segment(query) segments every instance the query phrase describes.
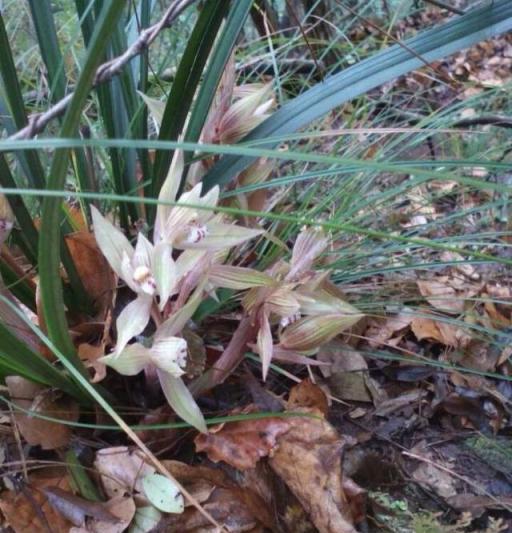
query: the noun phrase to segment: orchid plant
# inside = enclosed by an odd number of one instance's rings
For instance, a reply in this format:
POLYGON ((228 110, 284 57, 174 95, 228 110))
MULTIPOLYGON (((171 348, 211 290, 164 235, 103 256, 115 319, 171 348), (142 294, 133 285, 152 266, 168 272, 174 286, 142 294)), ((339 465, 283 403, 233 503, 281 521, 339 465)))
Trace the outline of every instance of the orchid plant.
POLYGON ((205 271, 220 257, 220 253, 260 235, 262 231, 238 226, 213 213, 219 197, 218 187, 203 195, 201 182, 182 195, 179 204, 173 206, 183 168, 183 155, 177 150, 160 194, 152 243, 143 233, 138 233, 134 247, 123 233, 91 206, 95 238, 100 249, 115 273, 137 296, 121 312, 116 320, 117 340, 113 352, 102 359, 104 363, 125 375, 134 375, 142 371, 155 372, 166 397, 178 415, 202 431, 206 428, 202 415, 192 396, 181 379, 187 362, 187 342, 179 335, 201 301, 206 287, 205 271), (157 327, 150 348, 138 342, 129 345, 131 340, 144 332, 151 319, 157 327), (183 250, 177 257, 177 250, 183 250))
POLYGON ((264 273, 246 267, 218 266, 211 269, 208 279, 214 286, 235 289, 250 288, 242 300, 242 304, 247 314, 257 326, 256 344, 252 346, 261 357, 263 378, 266 378, 270 364, 273 358, 289 362, 312 364, 311 355, 315 354, 322 345, 359 321, 363 315, 353 306, 346 302, 337 287, 329 281, 329 271, 317 272, 313 270, 313 264, 327 247, 330 242, 321 230, 311 229, 304 229, 298 236, 294 245, 290 262, 280 260, 264 273), (275 322, 279 340, 275 346, 273 342, 272 326, 275 322))

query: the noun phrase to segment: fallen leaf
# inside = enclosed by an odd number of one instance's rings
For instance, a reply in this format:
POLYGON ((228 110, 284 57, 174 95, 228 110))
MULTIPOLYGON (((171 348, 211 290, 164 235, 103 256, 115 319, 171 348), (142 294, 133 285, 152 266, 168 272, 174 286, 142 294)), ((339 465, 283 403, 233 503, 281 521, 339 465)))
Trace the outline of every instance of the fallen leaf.
POLYGON ((476 271, 475 267, 472 264, 465 262, 465 257, 458 253, 450 251, 443 251, 440 258, 444 262, 459 262, 453 268, 462 274, 466 277, 471 280, 476 281, 480 279, 480 275, 476 271))
POLYGON ((109 307, 115 287, 116 282, 115 277, 107 261, 97 245, 94 235, 87 231, 80 231, 66 235, 65 240, 72 258, 85 289, 95 304, 96 309, 100 315, 109 307))
POLYGON ((307 378, 302 381, 291 389, 287 404, 287 408, 292 410, 297 407, 317 408, 324 416, 328 414, 328 401, 327 397, 320 387, 313 383, 310 378, 307 378))
MULTIPOLYGON (((341 461, 344 443, 332 426, 322 418, 304 417, 294 417, 289 431, 279 437, 277 446, 269 460, 270 466, 283 480, 300 502, 320 533, 355 533, 353 510, 343 489, 341 461)), ((320 411, 310 411, 315 415, 320 415, 320 411)))
POLYGON ((143 454, 138 450, 131 450, 125 446, 107 448, 97 451, 94 466, 98 472, 105 492, 109 498, 112 498, 129 494, 133 497, 136 503, 140 505, 147 505, 148 501, 145 495, 142 481, 145 476, 155 473, 155 469, 147 463, 143 454))
POLYGON ((420 462, 419 466, 412 472, 412 476, 415 481, 421 485, 428 488, 436 493, 443 498, 448 498, 457 495, 456 482, 456 478, 443 469, 435 466, 437 464, 442 467, 446 467, 446 465, 440 461, 435 459, 433 455, 428 448, 425 442, 421 441, 410 452, 429 460, 424 462, 420 462))
POLYGON ((441 280, 417 280, 417 284, 420 292, 430 304, 435 308, 442 311, 453 314, 461 314, 464 310, 464 301, 451 286, 447 284, 447 279, 441 280))
MULTIPOLYGON (((274 530, 273 509, 265 498, 261 497, 253 485, 240 485, 236 483, 221 470, 205 466, 192 466, 176 461, 164 461, 165 465, 176 479, 188 490, 219 523, 223 523, 226 528, 233 533, 249 531, 254 532, 263 531, 262 524, 269 529, 274 530)), ((200 532, 214 531, 210 523, 192 506, 186 505, 184 513, 180 515, 173 514, 164 516, 158 527, 158 531, 200 532)), ((254 470, 248 470, 239 474, 242 478, 255 472, 254 470)))
POLYGON ((146 533, 153 530, 158 524, 162 518, 162 514, 155 508, 151 506, 145 507, 139 507, 136 511, 135 515, 131 524, 130 533, 146 533))
POLYGON ((22 492, 17 493, 4 490, 0 497, 0 509, 5 519, 3 526, 9 525, 17 533, 25 533, 44 532, 48 531, 50 523, 52 533, 68 533, 71 526, 70 522, 66 519, 50 505, 43 491, 45 487, 56 486, 63 490, 69 490, 69 483, 67 477, 62 475, 62 470, 46 469, 41 471, 32 473, 30 477, 30 485, 26 486, 22 492))
POLYGON ((322 347, 317 356, 319 360, 332 363, 327 370, 321 369, 328 376, 327 381, 332 395, 340 399, 362 402, 372 402, 376 403, 382 400, 384 394, 376 382, 369 377, 367 364, 362 354, 351 347, 339 341, 335 340, 322 347))
POLYGON ((277 437, 288 431, 290 424, 289 419, 271 417, 263 419, 242 421, 222 424, 209 429, 209 434, 200 434, 195 438, 196 452, 206 452, 210 460, 215 462, 223 461, 238 469, 243 470, 254 467, 261 458, 268 456, 275 445, 277 437))
POLYGON ((126 530, 134 518, 136 511, 135 503, 131 497, 123 496, 118 496, 103 504, 105 508, 114 519, 106 520, 98 518, 88 519, 85 527, 74 527, 69 530, 69 533, 121 533, 126 530))
POLYGON ((437 341, 447 346, 458 348, 463 348, 469 345, 472 340, 472 336, 467 331, 461 327, 428 318, 416 317, 411 324, 411 328, 414 334, 419 341, 426 339, 437 341))
POLYGON ((98 360, 105 355, 105 348, 103 344, 97 345, 92 345, 87 343, 83 343, 78 346, 78 354, 80 358, 84 363, 87 368, 93 368, 94 374, 91 380, 92 383, 97 383, 103 380, 106 376, 107 372, 105 364, 98 360))
POLYGON ((383 320, 375 320, 371 321, 365 335, 368 339, 371 347, 377 347, 383 344, 394 346, 402 337, 401 333, 409 327, 413 318, 412 312, 408 312, 405 307, 403 311, 395 316, 388 317, 383 320))
POLYGON ((184 499, 178 486, 170 479, 158 473, 153 473, 145 476, 142 481, 145 494, 151 504, 159 510, 168 513, 182 513, 184 509, 184 499))
MULTIPOLYGON (((61 419, 65 421, 77 421, 79 416, 78 405, 71 399, 57 392, 52 391, 18 376, 7 376, 5 380, 13 403, 23 409, 33 411, 34 415, 38 414, 61 419)), ((40 446, 46 450, 56 449, 67 445, 72 434, 72 428, 66 425, 28 415, 14 409, 14 416, 20 432, 27 443, 33 446, 40 446)))
POLYGON ((375 415, 385 417, 397 412, 413 404, 421 404, 423 398, 427 395, 427 391, 419 389, 417 389, 410 392, 402 394, 396 397, 385 400, 380 403, 375 411, 375 415))
POLYGON ((114 522, 118 519, 108 511, 102 503, 98 502, 92 502, 81 497, 75 495, 58 487, 48 487, 43 489, 48 501, 52 507, 68 520, 76 526, 80 526, 84 524, 86 516, 93 517, 105 521, 114 522))

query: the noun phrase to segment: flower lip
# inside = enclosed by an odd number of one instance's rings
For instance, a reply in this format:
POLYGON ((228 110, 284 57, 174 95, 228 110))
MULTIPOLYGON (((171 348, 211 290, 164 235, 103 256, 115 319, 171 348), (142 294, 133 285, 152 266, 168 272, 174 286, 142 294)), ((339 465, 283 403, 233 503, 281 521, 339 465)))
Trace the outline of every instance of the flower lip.
POLYGON ((190 223, 187 229, 187 234, 184 240, 187 244, 195 244, 205 239, 209 232, 207 226, 203 224, 195 223, 190 223))
POLYGON ((150 295, 154 295, 156 291, 156 282, 149 267, 144 265, 140 265, 135 268, 132 278, 135 283, 140 286, 141 290, 146 293, 150 295))

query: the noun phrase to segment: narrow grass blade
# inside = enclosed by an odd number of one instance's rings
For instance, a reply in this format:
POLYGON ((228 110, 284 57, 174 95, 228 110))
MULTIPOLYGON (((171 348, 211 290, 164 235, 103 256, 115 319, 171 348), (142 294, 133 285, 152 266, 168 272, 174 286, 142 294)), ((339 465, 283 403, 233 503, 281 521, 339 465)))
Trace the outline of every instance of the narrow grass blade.
MULTIPOLYGON (((43 203, 39 251, 40 288, 43 311, 50 338, 75 366, 85 373, 70 336, 64 308, 62 284, 59 271, 60 259, 59 247, 60 237, 60 201, 56 198, 46 197, 43 203)), ((75 89, 73 97, 65 115, 61 131, 61 137, 72 137, 76 135, 83 107, 93 82, 96 70, 103 56, 105 44, 109 39, 125 6, 125 1, 105 3, 97 22, 88 48, 84 65, 75 89)), ((49 176, 48 189, 58 190, 63 188, 67 170, 69 151, 65 149, 55 151, 49 176)))
MULTIPOLYGON (((406 49, 399 45, 395 45, 329 78, 290 101, 245 137, 241 142, 246 142, 294 132, 320 118, 336 107, 374 88, 424 65, 418 56, 429 62, 444 57, 476 43, 512 29, 512 2, 508 0, 496 0, 480 8, 472 10, 467 13, 431 30, 426 31, 411 39, 405 41, 406 49), (415 56, 408 49, 414 50, 415 56)), ((242 156, 223 157, 212 169, 203 180, 206 191, 214 186, 228 183, 240 172, 251 164, 254 158, 242 156)), ((268 143, 267 147, 276 143, 268 143)))
POLYGON ((52 13, 52 8, 50 0, 29 0, 29 4, 42 58, 46 66, 48 76, 50 83, 50 99, 55 102, 65 96, 66 82, 63 59, 59 45, 57 35, 54 19, 52 13))
MULTIPOLYGON (((240 0, 233 4, 221 34, 218 39, 217 44, 212 54, 194 105, 192 109, 187 131, 185 137, 185 141, 194 142, 198 141, 209 111, 218 85, 241 30, 249 14, 252 4, 252 0, 240 0)), ((191 155, 187 153, 186 162, 191 160, 191 155)))
MULTIPOLYGON (((11 332, 7 326, 0 322, 0 368, 10 373, 22 376, 29 380, 49 386, 58 388, 76 398, 83 400, 84 395, 80 388, 61 372, 51 363, 38 353, 31 350, 26 344, 21 341, 11 332)), ((0 297, 4 301, 5 297, 0 297)))
MULTIPOLYGON (((159 140, 176 140, 182 131, 203 70, 217 36, 220 26, 230 4, 229 0, 208 0, 203 7, 190 37, 179 65, 165 109, 159 135, 159 140)), ((168 170, 173 155, 173 151, 157 151, 155 159, 153 183, 153 196, 157 196, 168 170)))
MULTIPOLYGON (((27 123, 27 118, 25 110, 23 98, 20 87, 9 41, 3 19, 0 10, 0 77, 4 86, 6 100, 15 125, 19 129, 23 128, 27 123)), ((36 151, 26 151, 24 160, 26 164, 25 169, 28 170, 27 177, 32 186, 39 188, 44 188, 45 184, 44 171, 36 151)))

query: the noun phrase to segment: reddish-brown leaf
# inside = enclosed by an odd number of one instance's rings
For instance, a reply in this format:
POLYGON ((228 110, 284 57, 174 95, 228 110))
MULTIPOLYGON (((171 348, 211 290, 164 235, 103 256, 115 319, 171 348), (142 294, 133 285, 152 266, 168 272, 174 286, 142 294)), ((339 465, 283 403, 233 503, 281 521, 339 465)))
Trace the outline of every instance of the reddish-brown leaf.
POLYGON ((209 434, 201 434, 196 437, 195 442, 197 452, 206 452, 213 462, 223 461, 238 469, 243 470, 254 467, 260 458, 268 456, 274 447, 278 436, 284 434, 290 428, 290 419, 271 417, 263 419, 243 421, 223 424, 210 429, 209 434))

